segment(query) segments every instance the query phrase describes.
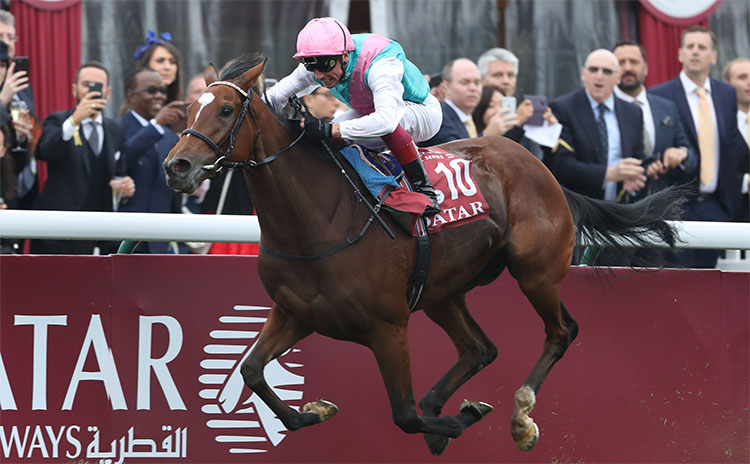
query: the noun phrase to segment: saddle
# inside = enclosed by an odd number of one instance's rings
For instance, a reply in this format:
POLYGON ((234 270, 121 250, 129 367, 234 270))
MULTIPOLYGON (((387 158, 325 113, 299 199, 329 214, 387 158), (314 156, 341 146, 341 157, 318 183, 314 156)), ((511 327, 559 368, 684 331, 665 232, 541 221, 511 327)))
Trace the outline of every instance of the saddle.
POLYGON ((425 234, 432 235, 447 227, 455 227, 487 217, 489 208, 487 203, 471 177, 470 168, 471 162, 436 147, 419 148, 420 156, 438 196, 438 201, 441 207, 441 213, 430 217, 422 217, 422 222, 419 215, 430 202, 427 197, 414 191, 403 172, 402 168, 390 151, 376 152, 359 145, 351 145, 340 150, 341 154, 354 169, 372 196, 382 202, 384 209, 390 212, 400 226, 415 237, 425 234))

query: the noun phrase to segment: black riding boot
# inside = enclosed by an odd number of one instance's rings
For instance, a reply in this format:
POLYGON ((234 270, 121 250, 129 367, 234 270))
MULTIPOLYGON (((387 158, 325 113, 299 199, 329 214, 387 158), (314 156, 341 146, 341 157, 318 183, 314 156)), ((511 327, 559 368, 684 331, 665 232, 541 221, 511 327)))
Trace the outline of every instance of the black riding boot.
POLYGON ((437 196, 424 168, 420 158, 417 156, 415 160, 402 165, 403 170, 416 192, 424 194, 431 200, 432 204, 426 207, 423 216, 432 216, 441 212, 441 210, 437 202, 437 196))

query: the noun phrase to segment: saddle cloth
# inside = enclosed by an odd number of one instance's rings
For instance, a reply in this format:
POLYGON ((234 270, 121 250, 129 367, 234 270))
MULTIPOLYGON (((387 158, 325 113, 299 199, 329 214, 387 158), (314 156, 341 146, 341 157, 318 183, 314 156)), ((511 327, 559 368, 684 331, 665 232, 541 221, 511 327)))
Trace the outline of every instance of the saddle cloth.
MULTIPOLYGON (((470 174, 471 162, 438 148, 419 148, 420 157, 437 195, 441 213, 425 219, 428 234, 435 234, 443 228, 458 226, 488 217, 489 207, 470 174)), ((375 198, 384 199, 384 204, 389 210, 397 212, 396 219, 405 226, 398 216, 398 212, 408 213, 408 230, 414 237, 419 235, 417 229, 420 225, 419 215, 430 202, 426 196, 413 191, 411 185, 407 182, 400 165, 389 151, 378 153, 365 149, 357 145, 352 145, 339 151, 358 174, 368 190, 375 198)))

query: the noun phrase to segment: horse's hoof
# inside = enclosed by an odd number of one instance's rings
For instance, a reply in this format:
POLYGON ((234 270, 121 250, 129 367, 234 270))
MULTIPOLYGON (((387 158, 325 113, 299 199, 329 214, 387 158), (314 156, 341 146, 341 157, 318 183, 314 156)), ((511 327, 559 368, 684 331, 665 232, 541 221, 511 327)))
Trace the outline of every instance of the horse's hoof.
POLYGON ((331 418, 337 414, 338 410, 337 406, 330 402, 321 399, 321 400, 316 401, 308 403, 303 406, 303 413, 311 413, 315 414, 320 418, 320 422, 323 422, 331 418))
POLYGON ((432 455, 435 456, 440 456, 447 448, 451 438, 440 435, 430 434, 425 434, 424 437, 426 441, 432 455))
POLYGON ((487 414, 493 411, 494 408, 489 404, 484 402, 478 402, 470 401, 465 399, 462 403, 460 407, 460 412, 463 413, 467 411, 471 412, 475 416, 477 421, 483 418, 487 414))
POLYGON ((530 451, 534 447, 538 440, 539 436, 539 429, 537 425, 532 421, 531 426, 529 426, 524 435, 519 439, 515 441, 515 442, 520 451, 530 451))

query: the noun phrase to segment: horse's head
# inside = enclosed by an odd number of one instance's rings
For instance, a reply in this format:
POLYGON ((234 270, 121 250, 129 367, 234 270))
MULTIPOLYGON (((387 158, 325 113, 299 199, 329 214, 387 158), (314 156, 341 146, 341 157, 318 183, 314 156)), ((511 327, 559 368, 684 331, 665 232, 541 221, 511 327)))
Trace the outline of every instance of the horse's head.
POLYGON ((188 128, 182 133, 182 137, 172 149, 163 164, 169 187, 179 192, 192 193, 204 179, 215 175, 226 162, 237 162, 246 160, 257 142, 257 123, 251 107, 259 103, 251 100, 260 100, 259 95, 254 95, 252 90, 262 73, 265 66, 265 59, 257 54, 240 56, 222 75, 223 80, 219 80, 214 65, 209 65, 206 69, 204 75, 207 87, 203 94, 188 107, 188 128))

